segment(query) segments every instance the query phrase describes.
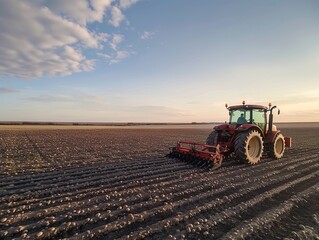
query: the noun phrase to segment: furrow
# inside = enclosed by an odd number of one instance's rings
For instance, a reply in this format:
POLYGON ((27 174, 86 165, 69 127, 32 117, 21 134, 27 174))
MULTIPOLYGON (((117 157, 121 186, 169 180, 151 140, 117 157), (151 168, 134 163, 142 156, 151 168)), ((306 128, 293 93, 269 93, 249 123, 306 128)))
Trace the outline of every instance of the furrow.
POLYGON ((96 186, 114 183, 117 182, 121 184, 123 183, 121 181, 133 180, 138 178, 142 179, 160 173, 166 173, 166 175, 171 174, 191 168, 190 166, 183 164, 173 164, 171 165, 166 165, 160 169, 148 169, 133 171, 129 174, 120 176, 115 173, 112 177, 108 176, 101 175, 85 179, 74 179, 68 182, 60 184, 52 184, 53 187, 48 192, 48 186, 40 184, 39 183, 39 187, 30 189, 21 189, 21 191, 4 192, 1 197, 1 202, 16 201, 20 199, 34 197, 43 197, 51 195, 55 193, 61 193, 66 192, 73 191, 80 188, 90 188, 96 186), (8 200, 7 196, 11 195, 8 200))
POLYGON ((240 203, 234 206, 231 206, 221 212, 213 215, 209 215, 205 214, 208 220, 209 224, 203 225, 199 230, 198 226, 193 229, 189 229, 181 232, 188 238, 195 238, 200 235, 206 236, 205 232, 208 232, 208 236, 215 238, 218 238, 222 236, 224 232, 230 231, 235 225, 247 219, 250 219, 252 213, 254 215, 264 211, 268 208, 270 208, 276 205, 282 201, 289 199, 293 194, 293 190, 287 191, 290 189, 305 187, 309 187, 316 183, 317 183, 317 178, 319 175, 319 171, 313 169, 307 173, 307 176, 303 173, 302 177, 289 181, 282 185, 276 187, 265 192, 260 192, 257 196, 246 201, 240 203), (273 201, 273 198, 281 198, 277 201, 273 201))
MULTIPOLYGON (((257 235, 263 234, 264 231, 268 231, 269 227, 276 228, 276 224, 282 224, 287 225, 283 219, 287 219, 291 219, 291 214, 295 210, 298 208, 308 204, 312 197, 318 201, 319 189, 319 183, 318 183, 292 196, 287 200, 281 203, 277 206, 266 211, 242 223, 235 228, 234 228, 221 238, 224 239, 245 239, 250 238, 255 235, 254 240, 257 235)), ((317 204, 311 204, 312 211, 315 210, 313 207, 314 206, 318 209, 319 206, 317 201, 317 204)), ((278 231, 274 231, 276 232, 276 236, 278 239, 278 231)), ((279 228, 283 229, 284 225, 279 228)), ((291 224, 291 220, 289 225, 291 224)), ((318 226, 319 228, 319 221, 318 226)))
MULTIPOLYGON (((134 228, 142 228, 145 223, 148 225, 153 222, 156 227, 151 229, 158 229, 158 226, 162 226, 158 222, 158 218, 167 218, 167 215, 172 215, 173 212, 183 207, 183 210, 187 206, 191 206, 200 200, 201 203, 211 200, 216 197, 216 192, 206 192, 190 198, 181 200, 182 201, 171 202, 164 207, 160 207, 156 209, 152 209, 150 212, 143 212, 143 217, 144 221, 140 224, 134 224, 134 228)), ((128 231, 132 231, 132 225, 128 230, 120 224, 122 220, 118 220, 118 221, 111 224, 106 230, 104 225, 99 228, 94 230, 94 232, 101 230, 102 232, 108 231, 108 237, 110 236, 110 232, 113 233, 111 238, 118 237, 119 234, 123 234, 120 229, 123 229, 124 233, 128 231)), ((124 224, 127 228, 131 224, 129 220, 127 223, 124 219, 124 224)), ((87 237, 86 232, 82 235, 87 237)), ((234 188, 233 191, 234 191, 238 188, 234 188)), ((136 236, 131 237, 135 238, 136 236)), ((258 189, 258 187, 255 188, 258 189)), ((140 217, 137 218, 140 219, 140 217)))
MULTIPOLYGON (((17 204, 10 204, 10 206, 7 205, 5 206, 6 212, 0 211, 0 213, 4 214, 8 214, 10 215, 14 213, 18 213, 21 211, 25 212, 33 209, 31 208, 42 209, 48 207, 52 207, 63 203, 63 201, 68 203, 72 203, 74 201, 84 200, 90 198, 92 194, 93 189, 89 189, 91 190, 86 192, 89 194, 84 194, 80 192, 74 195, 68 195, 63 197, 59 193, 54 199, 53 197, 44 199, 37 199, 40 204, 36 204, 32 205, 33 202, 30 200, 24 201, 24 204, 21 205, 21 207, 17 207, 17 204), (75 196, 74 200, 72 200, 72 196, 75 196), (79 195, 81 197, 79 200, 79 195), (12 211, 9 210, 12 209, 12 211)), ((234 182, 238 181, 242 181, 244 178, 249 177, 253 174, 259 174, 262 172, 272 171, 270 174, 274 172, 274 168, 277 166, 271 165, 266 168, 260 168, 253 171, 248 171, 240 175, 235 176, 234 182)), ((192 181, 192 179, 207 177, 208 176, 213 177, 204 172, 205 173, 198 173, 190 175, 190 177, 183 179, 183 175, 179 175, 179 178, 168 182, 168 184, 174 184, 180 182, 188 181, 192 181)), ((132 188, 137 185, 132 185, 127 186, 123 184, 117 187, 113 188, 108 187, 107 191, 98 187, 94 190, 98 189, 99 191, 94 194, 107 194, 113 191, 119 191, 122 189, 127 189, 128 187, 132 188)), ((212 179, 212 185, 220 185, 218 186, 225 185, 232 180, 225 175, 224 178, 220 179, 216 177, 212 179)), ((153 186, 148 184, 147 180, 142 182, 147 186, 142 189, 148 189, 153 186)), ((280 168, 275 169, 276 172, 284 167, 288 164, 287 161, 285 164, 280 166, 280 168)), ((300 159, 297 161, 299 166, 300 159)), ((290 165, 295 162, 289 162, 290 165)), ((185 171, 184 175, 188 174, 185 171)), ((174 179, 172 176, 169 178, 174 179)), ((158 180, 163 181, 164 179, 158 180)))
MULTIPOLYGON (((35 229, 35 226, 31 224, 31 227, 24 226, 23 230, 27 229, 31 230, 29 229, 35 229)), ((46 223, 45 221, 39 221, 40 226, 38 227, 43 227, 42 225, 46 223)), ((34 221, 38 220, 37 219, 37 216, 33 216, 32 219, 34 221)), ((42 217, 40 218, 46 219, 50 219, 50 217, 40 216, 42 217)), ((77 209, 73 207, 75 206, 70 206, 71 209, 74 209, 75 212, 76 210, 77 209)), ((61 222, 56 219, 54 220, 58 222, 57 223, 61 222)), ((96 206, 92 205, 95 206, 91 209, 96 209, 96 206)), ((176 199, 171 199, 172 201, 176 201, 176 199)), ((85 206, 88 203, 84 203, 85 206)), ((83 206, 80 206, 80 210, 81 208, 83 206)), ((73 220, 69 218, 67 218, 70 220, 73 220)), ((41 215, 41 213, 37 213, 39 214, 41 215)), ((76 226, 79 224, 74 225, 76 226)), ((92 204, 95 202, 91 201, 93 202, 92 204)), ((109 207, 111 206, 109 205, 108 205, 109 207)), ((48 212, 50 212, 49 209, 48 212)), ((88 214, 91 215, 93 214, 88 214)), ((64 218, 63 220, 65 220, 64 218)))
MULTIPOLYGON (((209 216, 217 211, 222 211, 220 215, 222 215, 225 209, 225 206, 229 205, 229 208, 234 208, 236 211, 237 205, 231 207, 231 205, 234 205, 236 199, 239 203, 246 198, 248 199, 256 194, 262 193, 266 189, 271 189, 273 186, 276 189, 280 189, 281 184, 285 184, 293 178, 314 170, 314 166, 311 166, 307 168, 300 169, 300 171, 294 171, 289 174, 285 173, 279 179, 277 175, 260 182, 260 184, 252 185, 258 178, 248 182, 243 186, 241 186, 239 192, 234 192, 228 195, 225 195, 221 198, 215 198, 211 201, 201 205, 184 213, 180 214, 174 218, 164 219, 161 223, 157 222, 149 228, 144 231, 138 231, 129 235, 124 237, 123 239, 127 237, 136 239, 137 238, 142 238, 148 236, 153 236, 155 233, 160 234, 159 239, 164 239, 166 235, 162 237, 160 233, 164 231, 168 234, 172 227, 178 225, 178 229, 182 229, 185 228, 186 223, 182 224, 179 223, 186 222, 190 222, 190 220, 201 214, 208 215, 203 218, 208 218, 211 225, 213 221, 209 216), (277 184, 280 187, 276 187, 277 184), (152 228, 152 231, 148 230, 152 228)), ((178 232, 180 233, 175 232, 171 235, 177 236, 177 240, 180 237, 186 236, 187 232, 186 230, 178 232)), ((315 165, 318 167, 319 163, 315 165)), ((239 207, 240 210, 240 204, 239 207)))
POLYGON ((12 190, 12 191, 30 186, 36 186, 36 183, 41 182, 41 184, 50 185, 53 181, 56 183, 79 178, 80 177, 82 178, 89 177, 96 174, 105 174, 112 173, 112 175, 119 173, 136 170, 139 170, 153 166, 165 164, 171 164, 167 159, 163 159, 163 162, 156 159, 149 163, 137 163, 132 166, 128 166, 122 167, 118 166, 110 167, 100 167, 100 166, 93 168, 91 167, 87 169, 83 169, 73 168, 72 171, 56 171, 52 177, 50 173, 44 174, 42 173, 29 175, 29 176, 22 179, 17 178, 19 177, 14 177, 11 179, 4 179, 5 183, 1 187, 5 186, 7 191, 12 190))
POLYGON ((78 188, 73 191, 68 192, 64 193, 58 193, 54 194, 49 197, 39 198, 31 198, 26 200, 22 200, 17 202, 11 202, 4 204, 0 205, 7 210, 0 210, 0 213, 5 214, 6 211, 9 215, 13 213, 10 209, 14 209, 14 212, 25 211, 27 210, 26 206, 35 205, 35 208, 40 209, 52 204, 52 206, 55 206, 54 201, 58 201, 59 203, 66 202, 72 202, 72 198, 75 201, 88 199, 92 197, 93 193, 99 192, 104 194, 111 193, 114 191, 121 191, 129 189, 139 188, 143 186, 149 186, 156 185, 163 182, 167 182, 184 181, 179 178, 188 176, 192 176, 198 173, 198 169, 187 169, 184 171, 179 172, 177 181, 175 175, 171 175, 167 176, 167 173, 161 173, 152 175, 151 177, 145 178, 142 180, 128 180, 117 183, 104 185, 102 184, 95 187, 84 189, 78 188))

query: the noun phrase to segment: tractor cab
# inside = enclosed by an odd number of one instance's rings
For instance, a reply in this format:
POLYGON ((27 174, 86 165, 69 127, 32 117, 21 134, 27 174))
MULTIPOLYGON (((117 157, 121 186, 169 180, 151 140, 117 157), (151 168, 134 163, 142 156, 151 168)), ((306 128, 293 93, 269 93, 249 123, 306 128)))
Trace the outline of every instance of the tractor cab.
POLYGON ((267 118, 267 107, 259 105, 246 105, 242 104, 244 105, 230 106, 231 107, 226 106, 229 111, 229 124, 236 124, 238 128, 241 124, 253 124, 259 127, 262 132, 264 133, 266 132, 267 118))

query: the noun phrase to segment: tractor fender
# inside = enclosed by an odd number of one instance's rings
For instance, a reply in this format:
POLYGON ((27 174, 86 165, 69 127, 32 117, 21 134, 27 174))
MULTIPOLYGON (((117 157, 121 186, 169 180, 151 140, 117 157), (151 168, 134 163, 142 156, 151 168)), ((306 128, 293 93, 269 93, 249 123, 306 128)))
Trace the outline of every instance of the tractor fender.
POLYGON ((281 131, 279 129, 278 131, 274 131, 270 134, 267 134, 266 137, 265 136, 267 142, 270 143, 274 142, 274 141, 276 137, 281 131))
POLYGON ((265 138, 264 133, 260 127, 254 124, 243 124, 239 126, 236 130, 238 132, 244 132, 250 130, 255 130, 259 132, 264 139, 264 136, 265 138))

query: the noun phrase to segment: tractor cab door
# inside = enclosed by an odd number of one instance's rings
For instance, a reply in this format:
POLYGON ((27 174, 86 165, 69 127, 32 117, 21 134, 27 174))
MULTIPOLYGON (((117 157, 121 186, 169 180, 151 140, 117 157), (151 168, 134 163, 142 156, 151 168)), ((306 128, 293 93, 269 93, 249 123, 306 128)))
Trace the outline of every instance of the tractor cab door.
POLYGON ((267 126, 266 118, 267 120, 266 115, 266 113, 264 109, 253 109, 252 112, 252 124, 254 124, 258 126, 262 129, 265 134, 266 131, 266 124, 267 126))

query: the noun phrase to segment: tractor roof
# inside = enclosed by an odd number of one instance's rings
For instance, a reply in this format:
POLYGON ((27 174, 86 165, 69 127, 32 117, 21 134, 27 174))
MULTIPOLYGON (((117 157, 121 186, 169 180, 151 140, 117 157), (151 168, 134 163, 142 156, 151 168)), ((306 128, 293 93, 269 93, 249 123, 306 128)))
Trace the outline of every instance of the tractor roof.
POLYGON ((228 109, 230 110, 245 109, 262 109, 266 110, 269 109, 265 106, 259 105, 237 105, 233 106, 229 106, 228 109))

